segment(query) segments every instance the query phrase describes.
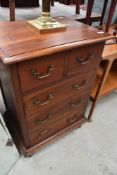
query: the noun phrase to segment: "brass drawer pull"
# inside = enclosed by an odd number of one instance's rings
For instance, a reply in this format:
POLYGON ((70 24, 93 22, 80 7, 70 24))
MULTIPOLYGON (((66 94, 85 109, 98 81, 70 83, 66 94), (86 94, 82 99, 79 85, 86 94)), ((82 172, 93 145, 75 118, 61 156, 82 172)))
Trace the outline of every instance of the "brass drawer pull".
POLYGON ((49 65, 47 74, 43 75, 42 75, 38 72, 36 70, 32 70, 32 76, 36 77, 38 79, 43 79, 48 77, 51 76, 52 72, 54 69, 54 65, 49 65))
POLYGON ((80 89, 85 87, 88 83, 88 80, 83 80, 82 82, 78 84, 74 84, 73 87, 74 88, 78 90, 80 90, 80 89))
POLYGON ((52 118, 52 114, 50 113, 49 113, 46 119, 43 120, 39 119, 36 121, 36 124, 43 124, 47 122, 48 120, 52 118))
POLYGON ((67 122, 71 124, 72 124, 78 121, 78 119, 80 118, 76 117, 73 119, 68 119, 67 122))
POLYGON ((88 64, 91 62, 94 57, 94 55, 93 54, 89 54, 88 57, 88 59, 86 60, 79 57, 76 58, 76 59, 79 63, 83 65, 88 64))
POLYGON ((39 133, 38 137, 39 137, 47 133, 49 130, 45 130, 43 131, 40 133, 39 133))
POLYGON ((71 104, 71 108, 72 107, 76 109, 77 108, 78 109, 81 105, 83 103, 83 99, 81 99, 77 102, 79 103, 75 103, 71 104))
POLYGON ((54 98, 53 94, 48 94, 47 100, 46 100, 43 102, 42 103, 40 99, 37 99, 33 100, 33 104, 36 105, 43 106, 49 104, 47 103, 51 103, 49 102, 54 98))

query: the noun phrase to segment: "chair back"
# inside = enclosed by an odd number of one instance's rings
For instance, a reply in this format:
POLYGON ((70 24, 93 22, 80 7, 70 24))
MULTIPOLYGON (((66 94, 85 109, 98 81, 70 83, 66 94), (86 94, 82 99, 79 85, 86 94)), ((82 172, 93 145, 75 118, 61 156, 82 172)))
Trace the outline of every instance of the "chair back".
MULTIPOLYGON (((115 9, 117 2, 117 0, 111 0, 110 9, 109 8, 108 18, 106 24, 105 32, 108 32, 109 31, 109 27, 111 24, 112 19, 115 9)), ((85 23, 89 25, 93 24, 92 23, 91 19, 91 15, 94 3, 94 0, 88 0, 87 11, 86 15, 86 19, 85 23)), ((107 8, 108 0, 104 0, 102 11, 100 22, 99 28, 102 29, 102 27, 104 19, 105 13, 107 8)))

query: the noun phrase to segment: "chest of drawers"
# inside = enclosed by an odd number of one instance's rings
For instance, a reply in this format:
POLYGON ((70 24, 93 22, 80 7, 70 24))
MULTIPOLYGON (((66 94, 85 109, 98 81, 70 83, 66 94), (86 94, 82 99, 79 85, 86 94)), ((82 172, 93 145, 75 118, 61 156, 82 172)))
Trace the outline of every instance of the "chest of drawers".
POLYGON ((104 45, 106 39, 111 37, 107 34, 99 35, 96 29, 80 23, 64 18, 60 18, 61 22, 66 23, 67 27, 66 31, 55 32, 53 33, 40 34, 39 31, 23 21, 10 23, 1 23, 0 26, 0 70, 0 75, 2 87, 2 91, 6 107, 5 119, 10 130, 19 149, 25 156, 29 156, 36 152, 39 149, 75 128, 79 127, 87 120, 84 115, 87 103, 90 96, 92 86, 95 79, 96 73, 101 57, 104 45))

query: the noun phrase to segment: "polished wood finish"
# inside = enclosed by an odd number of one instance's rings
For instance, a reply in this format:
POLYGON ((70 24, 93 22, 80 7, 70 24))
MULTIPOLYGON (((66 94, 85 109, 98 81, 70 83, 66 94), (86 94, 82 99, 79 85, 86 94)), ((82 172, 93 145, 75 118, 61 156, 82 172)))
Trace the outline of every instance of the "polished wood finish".
POLYGON ((87 102, 87 101, 89 94, 87 94, 90 92, 87 92, 87 93, 82 95, 82 99, 79 95, 79 97, 74 97, 71 101, 71 97, 70 99, 63 100, 62 103, 58 104, 56 102, 56 105, 52 106, 52 107, 41 111, 37 113, 32 115, 30 120, 28 119, 27 118, 28 128, 29 132, 31 130, 38 130, 46 128, 44 127, 50 125, 52 125, 50 124, 56 122, 56 119, 58 119, 62 116, 67 113, 70 113, 75 111, 79 112, 77 111, 83 111, 85 109, 87 102), (72 106, 74 105, 72 104, 79 104, 76 108, 72 106), (56 107, 57 104, 57 109, 56 107))
POLYGON ((56 19, 62 23, 69 24, 70 22, 70 24, 65 31, 44 34, 42 34, 35 28, 26 22, 25 21, 9 23, 9 22, 3 23, 5 22, 1 22, 1 26, 0 30, 1 38, 0 48, 4 51, 5 56, 1 58, 5 65, 6 64, 11 64, 22 61, 28 60, 33 58, 38 58, 42 56, 53 54, 61 51, 68 50, 71 48, 76 48, 82 46, 87 45, 87 41, 91 44, 98 42, 105 41, 105 38, 108 39, 112 38, 112 36, 105 33, 104 35, 98 34, 98 30, 94 28, 67 18, 60 18, 58 17, 54 19, 56 19), (9 31, 9 36, 8 33, 8 29, 9 31))
POLYGON ((45 140, 57 133, 58 133, 63 130, 63 129, 68 127, 73 124, 78 122, 80 119, 84 119, 83 118, 82 112, 79 111, 74 114, 75 113, 73 113, 69 115, 70 114, 62 116, 61 115, 61 120, 60 118, 54 122, 52 123, 54 124, 49 124, 45 126, 39 130, 31 132, 30 132, 29 136, 30 135, 31 146, 32 145, 36 145, 34 144, 40 143, 45 140))
POLYGON ((82 77, 79 76, 78 78, 72 78, 68 80, 64 81, 61 83, 57 83, 57 85, 52 85, 54 86, 50 88, 50 87, 40 91, 40 90, 25 96, 23 99, 25 106, 25 112, 28 117, 33 114, 33 113, 38 112, 43 109, 45 110, 46 109, 51 107, 57 103, 59 102, 60 103, 63 99, 63 101, 68 98, 72 97, 76 95, 81 95, 84 93, 84 89, 86 91, 91 85, 93 81, 94 77, 94 75, 88 74, 90 75, 82 74, 82 77), (66 93, 67 93, 67 96, 63 95, 66 93), (50 94, 50 98, 49 100, 49 96, 50 94), (91 80, 88 79, 91 78, 91 80), (39 102, 40 100, 40 104, 39 102))
POLYGON ((62 135, 80 126, 87 121, 84 114, 91 91, 92 86, 95 78, 97 69, 100 61, 105 41, 111 37, 107 34, 98 34, 98 31, 92 27, 64 18, 58 18, 62 22, 68 24, 66 31, 42 34, 36 29, 24 21, 1 23, 0 28, 0 76, 4 98, 6 102, 6 119, 8 127, 12 130, 12 133, 18 146, 25 156, 29 156, 46 145, 62 135))
POLYGON ((74 50, 74 55, 73 52, 69 51, 68 66, 68 75, 72 75, 79 72, 80 73, 84 72, 88 72, 89 71, 97 66, 97 62, 99 57, 99 53, 102 52, 102 47, 100 47, 100 43, 95 45, 93 45, 93 47, 89 45, 90 46, 84 46, 83 48, 79 48, 79 51, 78 49, 74 50), (85 53, 84 51, 85 49, 85 53))
POLYGON ((47 56, 40 60, 41 59, 32 60, 28 62, 24 62, 19 64, 18 66, 20 79, 21 83, 21 87, 23 93, 24 92, 31 89, 36 88, 41 88, 48 85, 53 83, 56 82, 60 81, 63 79, 64 69, 63 71, 64 65, 64 54, 54 54, 51 56, 47 56), (61 56, 61 60, 60 58, 61 56))

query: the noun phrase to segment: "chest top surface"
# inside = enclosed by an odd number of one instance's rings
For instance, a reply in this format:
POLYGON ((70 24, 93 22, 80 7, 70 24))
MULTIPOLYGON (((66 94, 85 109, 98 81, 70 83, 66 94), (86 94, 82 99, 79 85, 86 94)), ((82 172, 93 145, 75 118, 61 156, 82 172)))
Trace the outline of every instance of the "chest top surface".
POLYGON ((95 28, 89 26, 73 20, 66 18, 57 18, 60 22, 66 24, 67 26, 66 30, 62 31, 45 33, 41 33, 35 28, 29 24, 25 21, 9 22, 1 22, 0 25, 0 57, 1 61, 5 64, 10 64, 21 61, 31 59, 34 57, 37 57, 49 54, 55 53, 60 51, 82 46, 83 45, 104 41, 110 38, 111 36, 107 34, 99 34, 95 28))

